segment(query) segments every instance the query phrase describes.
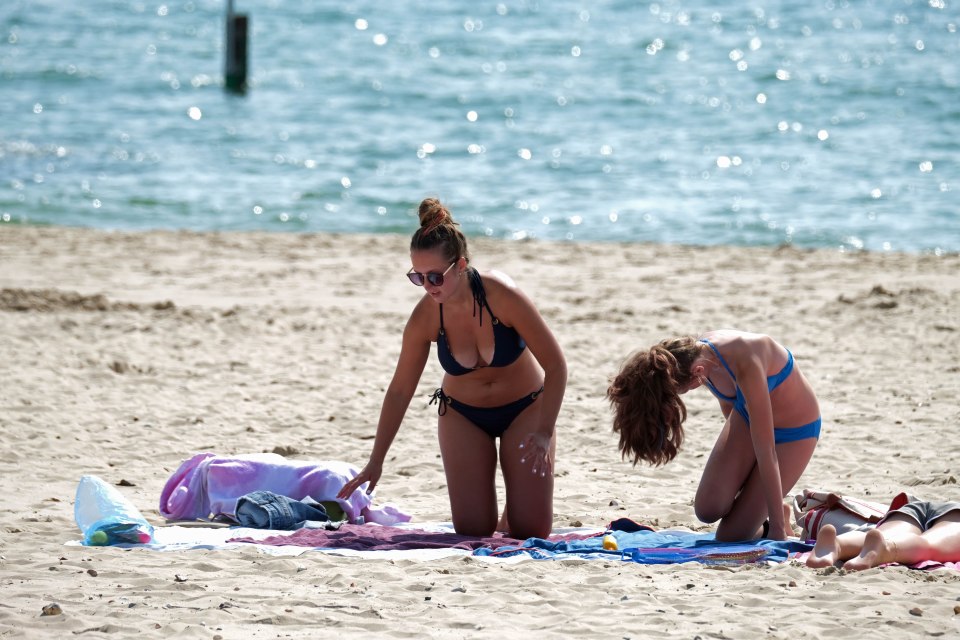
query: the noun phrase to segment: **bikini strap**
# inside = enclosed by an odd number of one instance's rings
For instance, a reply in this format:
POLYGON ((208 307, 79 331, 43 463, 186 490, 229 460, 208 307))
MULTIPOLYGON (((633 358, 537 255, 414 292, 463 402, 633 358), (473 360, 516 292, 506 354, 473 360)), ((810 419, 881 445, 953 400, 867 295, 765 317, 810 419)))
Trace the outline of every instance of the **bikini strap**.
POLYGON ((471 267, 468 273, 469 280, 474 299, 473 316, 477 317, 477 306, 480 305, 480 326, 482 326, 482 321, 483 317, 482 313, 483 307, 487 310, 495 324, 499 323, 488 303, 485 291, 480 274, 476 269, 471 267))
POLYGON ((794 366, 794 358, 792 352, 788 349, 786 349, 788 356, 787 362, 781 370, 774 376, 768 377, 768 388, 771 392, 778 387, 789 377, 793 370, 794 366))
MULTIPOLYGON (((485 307, 496 325, 500 322, 494 315, 487 301, 484 287, 478 271, 470 266, 467 272, 473 298, 473 317, 478 316, 477 309, 478 305, 480 306, 479 321, 481 327, 483 323, 483 316, 482 311, 485 307)), ((440 314, 440 333, 444 334, 443 311, 443 304, 439 304, 440 314)))
POLYGON ((726 370, 733 380, 736 382, 736 378, 733 372, 724 359, 717 348, 709 341, 705 339, 700 339, 699 342, 703 343, 709 346, 716 355, 722 365, 726 370))
POLYGON ((713 385, 712 381, 708 378, 704 378, 704 382, 713 395, 717 397, 722 398, 726 400, 730 400, 730 398, 721 394, 717 388, 713 385))
POLYGON ((428 406, 437 403, 438 405, 438 415, 441 416, 445 414, 449 404, 450 398, 443 392, 442 387, 437 389, 431 396, 428 406))

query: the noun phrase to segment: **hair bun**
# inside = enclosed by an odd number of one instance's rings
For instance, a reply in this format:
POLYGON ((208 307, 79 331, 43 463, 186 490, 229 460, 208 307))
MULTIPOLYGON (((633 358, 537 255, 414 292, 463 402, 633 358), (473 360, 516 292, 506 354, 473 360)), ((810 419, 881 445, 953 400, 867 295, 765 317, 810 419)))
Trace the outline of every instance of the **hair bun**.
POLYGON ((419 207, 419 218, 421 227, 436 227, 448 220, 450 215, 446 208, 435 198, 427 198, 422 201, 419 207))
POLYGON ((436 198, 427 198, 421 201, 418 212, 420 225, 414 233, 410 245, 411 251, 422 251, 439 250, 445 258, 451 261, 460 258, 470 261, 466 239, 447 208, 436 198))

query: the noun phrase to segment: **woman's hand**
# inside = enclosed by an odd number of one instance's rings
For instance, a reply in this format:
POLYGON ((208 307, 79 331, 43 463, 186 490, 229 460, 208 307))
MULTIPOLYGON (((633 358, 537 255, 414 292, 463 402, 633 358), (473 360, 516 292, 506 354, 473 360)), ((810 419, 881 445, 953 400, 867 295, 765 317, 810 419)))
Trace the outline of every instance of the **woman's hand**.
POLYGON ((545 477, 553 472, 550 451, 551 438, 538 432, 534 432, 527 435, 518 447, 523 451, 520 461, 524 464, 530 463, 532 473, 541 477, 545 477))
POLYGON ((365 482, 369 482, 366 492, 368 495, 372 493, 378 482, 382 473, 382 466, 369 463, 355 477, 346 483, 337 495, 337 499, 348 500, 357 489, 365 482))
POLYGON ((766 539, 778 541, 786 541, 788 538, 783 528, 775 527, 771 523, 770 530, 766 536, 765 535, 766 539))
POLYGON ((797 535, 791 524, 791 519, 792 509, 786 504, 782 504, 782 520, 775 522, 776 518, 769 518, 769 531, 766 538, 773 540, 785 541, 797 535))

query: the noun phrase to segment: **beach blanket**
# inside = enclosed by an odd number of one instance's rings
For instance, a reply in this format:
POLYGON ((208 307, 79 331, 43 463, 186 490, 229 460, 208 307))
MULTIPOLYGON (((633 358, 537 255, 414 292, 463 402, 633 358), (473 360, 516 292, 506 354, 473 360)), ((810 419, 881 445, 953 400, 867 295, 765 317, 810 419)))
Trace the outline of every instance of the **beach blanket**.
MULTIPOLYGON (((304 546, 319 549, 349 549, 359 551, 390 551, 420 549, 458 549, 472 551, 483 549, 494 550, 502 547, 523 545, 524 541, 499 534, 487 537, 478 537, 461 535, 451 531, 434 531, 405 527, 358 525, 343 524, 335 530, 317 529, 302 529, 288 535, 253 538, 242 537, 232 538, 227 542, 246 542, 282 546, 304 546)), ((594 531, 589 533, 569 533, 549 536, 548 540, 558 544, 599 536, 599 532, 594 531)))
POLYGON ((502 557, 524 554, 536 559, 555 559, 574 556, 584 558, 631 561, 642 564, 668 564, 688 562, 697 562, 711 564, 741 564, 765 561, 779 562, 796 557, 811 549, 811 545, 797 541, 785 541, 761 540, 733 543, 716 541, 713 533, 697 533, 681 531, 640 529, 635 531, 615 531, 609 532, 617 541, 617 550, 604 549, 602 537, 597 536, 576 540, 555 541, 532 538, 520 545, 478 549, 474 554, 502 557))
POLYGON ((714 534, 701 534, 677 531, 654 531, 647 527, 634 531, 614 531, 609 534, 616 538, 618 550, 606 550, 603 546, 603 531, 581 532, 520 540, 498 535, 491 537, 470 537, 448 532, 434 532, 403 527, 343 525, 336 532, 319 529, 301 530, 285 536, 246 538, 231 538, 227 542, 245 542, 283 546, 304 546, 318 549, 339 548, 368 551, 383 550, 455 548, 469 550, 476 556, 504 558, 522 555, 534 559, 559 559, 563 557, 624 560, 645 564, 666 564, 692 561, 719 564, 738 564, 763 561, 782 561, 810 550, 811 546, 800 542, 761 540, 739 543, 727 543, 714 540, 714 534))
MULTIPOLYGON (((354 544, 354 548, 340 547, 313 547, 294 544, 269 544, 267 540, 278 542, 278 538, 294 535, 291 531, 269 530, 213 523, 207 524, 193 522, 155 527, 155 536, 146 544, 122 543, 113 545, 120 548, 162 552, 180 552, 199 549, 227 551, 249 549, 271 556, 294 557, 312 553, 346 557, 359 557, 368 559, 430 561, 446 558, 472 556, 475 546, 467 543, 450 546, 458 539, 451 522, 419 522, 414 525, 403 523, 389 527, 433 534, 446 534, 446 537, 432 537, 433 546, 418 546, 412 538, 406 548, 367 550, 372 545, 354 544)), ((595 528, 557 528, 550 538, 575 534, 581 537, 602 535, 603 531, 595 528)), ((306 529, 331 529, 337 527, 353 526, 343 523, 315 522, 307 521, 306 529)), ((509 564, 527 561, 525 557, 505 558, 476 556, 479 560, 509 564)), ((522 543, 521 540, 495 535, 492 544, 522 543)), ((359 525, 365 532, 381 526, 374 524, 359 525)), ((66 541, 66 545, 75 546, 84 544, 82 539, 66 541)), ((429 540, 418 533, 419 540, 429 540)))
POLYGON ((170 520, 207 520, 223 516, 234 520, 237 500, 247 494, 257 491, 268 491, 297 500, 309 497, 319 502, 336 501, 342 508, 349 523, 372 522, 391 525, 409 521, 412 517, 389 503, 374 507, 370 496, 363 489, 365 485, 353 493, 348 500, 337 499, 336 495, 343 486, 359 472, 354 466, 342 461, 295 461, 274 453, 261 453, 221 456, 207 452, 194 455, 183 462, 167 481, 161 493, 159 508, 161 515, 170 520))
MULTIPOLYGON (((672 530, 653 532, 657 535, 638 539, 643 546, 608 552, 602 549, 603 530, 580 527, 558 529, 544 541, 523 541, 494 535, 493 540, 473 538, 466 542, 461 542, 450 523, 432 523, 403 524, 385 528, 415 531, 414 536, 391 549, 370 542, 383 537, 370 533, 377 525, 359 526, 368 541, 339 547, 327 546, 312 547, 299 544, 283 544, 279 538, 299 535, 293 532, 199 524, 158 526, 151 541, 145 544, 121 543, 116 547, 163 552, 180 552, 199 549, 228 551, 248 548, 267 555, 293 557, 311 553, 385 560, 410 560, 426 562, 453 557, 472 557, 478 560, 500 563, 518 563, 534 559, 597 559, 609 561, 626 561, 644 564, 671 564, 687 562, 715 565, 734 565, 776 562, 786 555, 790 562, 803 564, 810 546, 798 542, 716 543, 710 539, 710 535, 672 530), (579 539, 587 542, 578 549, 574 543, 579 539), (425 537, 417 531, 443 536, 425 537), (806 550, 798 554, 793 551, 798 548, 806 550), (560 546, 568 542, 568 549, 560 546)), ((960 563, 938 563, 929 561, 908 566, 912 569, 932 570, 939 569, 960 570, 960 563)), ((83 539, 66 541, 67 546, 82 546, 83 539)), ((628 544, 628 538, 615 531, 620 544, 628 544)), ((310 527, 330 527, 331 523, 309 523, 310 527)), ((299 537, 299 543, 307 543, 306 537, 299 537)), ((329 538, 321 543, 329 544, 329 538)))

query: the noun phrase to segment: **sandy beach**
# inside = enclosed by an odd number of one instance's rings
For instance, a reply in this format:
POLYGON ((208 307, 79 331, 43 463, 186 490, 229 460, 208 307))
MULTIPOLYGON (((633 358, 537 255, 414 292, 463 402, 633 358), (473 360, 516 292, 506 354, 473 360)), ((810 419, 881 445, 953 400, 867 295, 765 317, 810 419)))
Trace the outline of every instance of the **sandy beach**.
MULTIPOLYGON (((0 636, 21 638, 312 638, 323 634, 429 638, 721 638, 956 637, 960 628, 960 571, 885 567, 856 574, 789 563, 719 567, 693 563, 660 566, 596 560, 493 562, 467 557, 425 561, 338 557, 316 552, 281 558, 250 549, 170 552, 66 545, 81 538, 72 513, 78 478, 93 473, 118 486, 154 525, 162 525, 157 498, 171 472, 195 451, 235 454, 280 450, 297 459, 344 460, 363 466, 369 452, 383 393, 394 370, 403 325, 420 293, 402 275, 409 268, 408 237, 165 232, 115 233, 82 229, 0 226, 0 381, 0 466, 7 488, 0 503, 0 636), (40 615, 50 602, 60 605, 61 615, 40 615)), ((687 442, 679 457, 663 468, 633 467, 619 457, 603 392, 628 353, 669 336, 729 326, 769 334, 791 349, 819 396, 825 424, 820 445, 794 492, 813 486, 886 503, 901 490, 929 499, 960 499, 960 257, 757 248, 515 242, 470 239, 475 267, 503 269, 534 299, 564 348, 570 377, 559 422, 554 525, 600 527, 623 516, 655 526, 710 530, 693 516, 692 501, 702 467, 722 423, 715 400, 704 390, 688 395, 687 442)), ((436 412, 426 402, 442 376, 433 356, 387 461, 376 499, 397 504, 420 522, 449 521, 449 507, 436 438, 436 412)))

